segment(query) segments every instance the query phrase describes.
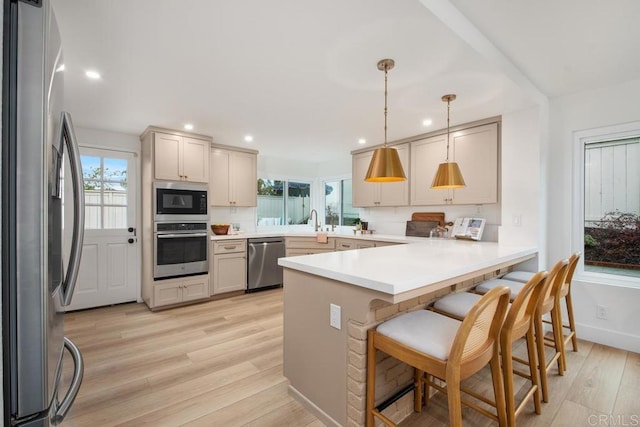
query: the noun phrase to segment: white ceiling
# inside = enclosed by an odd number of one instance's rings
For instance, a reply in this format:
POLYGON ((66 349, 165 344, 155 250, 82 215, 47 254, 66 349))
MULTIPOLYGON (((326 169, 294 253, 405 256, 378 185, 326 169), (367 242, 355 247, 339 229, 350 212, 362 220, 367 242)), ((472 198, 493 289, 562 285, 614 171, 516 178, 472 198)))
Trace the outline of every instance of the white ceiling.
POLYGON ((536 100, 517 77, 528 78, 543 95, 558 96, 640 77, 640 27, 631 21, 640 15, 640 1, 566 0, 562 1, 464 0, 328 0, 317 2, 294 0, 53 0, 62 38, 65 57, 66 103, 76 125, 138 135, 149 125, 180 129, 186 123, 194 123, 194 132, 211 135, 218 143, 256 148, 264 155, 323 162, 358 149, 357 138, 366 138, 368 146, 383 142, 384 74, 375 67, 378 60, 389 57, 396 61, 396 67, 389 72, 389 141, 446 127, 446 108, 439 98, 446 92, 459 95, 451 108, 453 125, 530 107, 536 100), (461 23, 479 29, 489 42, 515 66, 510 72, 481 42, 458 36, 461 23), (90 82, 83 74, 88 69, 99 70, 104 78, 90 82), (455 18, 437 12, 443 8, 457 8, 464 16, 455 18), (425 117, 434 120, 430 128, 421 126, 425 117), (251 144, 242 140, 247 133, 256 138, 251 144))

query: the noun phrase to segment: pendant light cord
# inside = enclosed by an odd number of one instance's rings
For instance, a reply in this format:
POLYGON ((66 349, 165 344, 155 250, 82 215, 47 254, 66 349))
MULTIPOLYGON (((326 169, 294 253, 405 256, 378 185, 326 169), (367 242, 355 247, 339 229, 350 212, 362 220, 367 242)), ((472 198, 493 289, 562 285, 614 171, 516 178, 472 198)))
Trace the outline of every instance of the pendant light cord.
POLYGON ((385 88, 384 95, 385 99, 384 112, 384 146, 386 149, 387 143, 387 99, 388 95, 387 88, 387 78, 388 72, 386 68, 385 69, 385 88))
POLYGON ((447 100, 447 150, 446 161, 448 164, 449 160, 449 155, 450 135, 450 100, 447 100))

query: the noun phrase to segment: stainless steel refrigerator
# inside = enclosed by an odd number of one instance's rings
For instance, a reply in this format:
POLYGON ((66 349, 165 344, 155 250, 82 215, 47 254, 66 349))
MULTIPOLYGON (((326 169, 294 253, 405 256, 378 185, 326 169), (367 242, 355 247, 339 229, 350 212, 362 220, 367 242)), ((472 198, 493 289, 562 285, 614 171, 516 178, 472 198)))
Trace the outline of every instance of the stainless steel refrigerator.
POLYGON ((82 357, 77 347, 64 336, 63 314, 72 297, 81 257, 84 223, 84 200, 80 160, 70 115, 62 111, 64 66, 59 33, 49 0, 4 0, 2 119, 2 248, 2 333, 4 425, 48 426, 57 424, 64 418, 79 390, 83 373, 82 357), (65 350, 71 354, 63 360, 74 361, 73 377, 68 388, 61 390, 62 363, 65 350), (63 202, 74 211, 73 225, 63 229, 63 202), (63 259, 62 243, 65 233, 72 233, 70 256, 63 259), (73 194, 62 194, 63 180, 72 180, 73 194), (63 163, 70 165, 71 174, 63 176, 63 163))

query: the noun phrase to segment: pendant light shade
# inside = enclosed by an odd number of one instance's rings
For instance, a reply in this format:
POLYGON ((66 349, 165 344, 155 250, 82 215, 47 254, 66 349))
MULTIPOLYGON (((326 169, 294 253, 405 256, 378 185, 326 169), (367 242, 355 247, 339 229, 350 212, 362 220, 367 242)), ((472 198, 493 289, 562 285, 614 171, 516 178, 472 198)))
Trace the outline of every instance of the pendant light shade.
POLYGON ((405 181, 406 177, 396 148, 386 146, 375 150, 366 175, 365 181, 370 182, 394 182, 405 181))
POLYGON ((446 162, 440 164, 434 177, 431 187, 433 189, 453 189, 465 187, 466 185, 458 164, 455 162, 449 162, 450 127, 450 102, 456 99, 456 94, 449 94, 442 97, 442 101, 447 102, 447 153, 446 162))
POLYGON ((436 189, 453 189, 466 187, 466 185, 458 165, 456 162, 447 162, 439 164, 438 169, 432 183, 431 188, 436 189))
POLYGON ((376 149, 371 160, 365 179, 368 182, 395 182, 404 181, 407 179, 402 166, 397 149, 392 147, 387 147, 387 76, 388 70, 392 69, 396 63, 391 59, 382 59, 377 64, 377 68, 385 73, 385 83, 384 132, 384 146, 376 149))

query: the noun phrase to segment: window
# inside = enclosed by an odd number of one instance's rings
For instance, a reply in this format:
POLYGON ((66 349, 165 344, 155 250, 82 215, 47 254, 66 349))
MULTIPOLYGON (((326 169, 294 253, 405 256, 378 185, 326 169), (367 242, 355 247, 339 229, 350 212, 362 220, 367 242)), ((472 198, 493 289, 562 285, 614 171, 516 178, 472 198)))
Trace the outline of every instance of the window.
POLYGON ((311 183, 307 182, 299 182, 279 180, 272 180, 259 178, 257 185, 257 225, 262 226, 306 224, 309 218, 311 194, 311 183))
POLYGON ((583 239, 579 247, 583 247, 584 273, 590 273, 632 277, 640 277, 640 167, 640 126, 634 131, 617 132, 615 128, 590 131, 579 138, 580 157, 583 182, 581 210, 583 214, 579 237, 583 239))
POLYGON ((127 228, 128 221, 127 212, 128 198, 127 173, 128 163, 126 159, 109 158, 100 156, 81 155, 82 169, 84 182, 85 202, 85 229, 102 229, 127 228))
POLYGON ((330 224, 350 226, 354 225, 353 220, 359 216, 358 209, 352 206, 352 179, 345 179, 343 180, 329 181, 325 182, 325 224, 330 224))

